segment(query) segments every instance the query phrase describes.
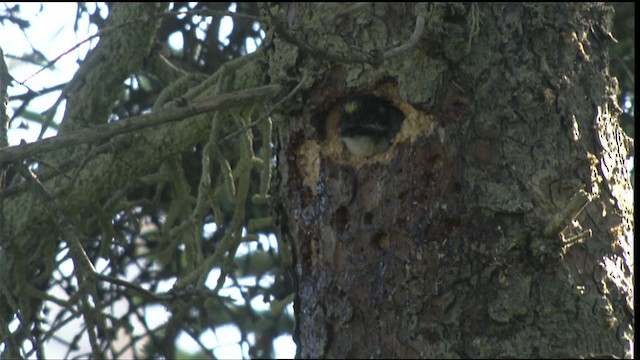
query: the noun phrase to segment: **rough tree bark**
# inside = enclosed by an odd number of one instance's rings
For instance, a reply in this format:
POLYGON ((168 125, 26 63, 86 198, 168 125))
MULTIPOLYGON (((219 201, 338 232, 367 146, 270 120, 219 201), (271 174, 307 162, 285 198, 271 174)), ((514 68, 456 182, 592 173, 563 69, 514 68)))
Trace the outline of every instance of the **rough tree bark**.
POLYGON ((307 78, 314 83, 298 104, 278 119, 278 191, 283 232, 295 249, 298 288, 296 305, 298 357, 548 357, 631 356, 633 337, 632 199, 624 163, 629 145, 615 118, 621 112, 615 102, 616 82, 607 74, 610 8, 596 4, 373 4, 362 5, 318 4, 273 5, 271 11, 288 23, 277 24, 268 48, 271 80, 279 83, 307 78), (367 93, 387 98, 403 111, 407 119, 389 151, 367 159, 350 155, 337 136, 338 108, 346 95, 367 93), (410 40, 422 18, 427 23, 417 44, 410 40))

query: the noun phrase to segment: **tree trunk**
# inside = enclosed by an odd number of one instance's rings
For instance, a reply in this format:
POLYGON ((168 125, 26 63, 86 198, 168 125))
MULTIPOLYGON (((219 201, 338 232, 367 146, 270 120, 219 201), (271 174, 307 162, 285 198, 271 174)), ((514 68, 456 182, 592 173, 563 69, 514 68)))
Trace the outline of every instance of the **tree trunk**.
POLYGON ((610 8, 596 4, 369 4, 274 4, 270 11, 288 23, 276 25, 269 47, 270 78, 276 82, 307 79, 308 88, 298 105, 279 116, 277 188, 283 235, 291 241, 295 253, 297 342, 299 357, 547 357, 632 356, 633 329, 632 194, 625 165, 628 143, 617 122, 616 83, 608 74, 608 56, 610 8), (340 141, 338 122, 346 96, 371 93, 394 104, 406 117, 389 150, 367 158, 351 154, 340 141))

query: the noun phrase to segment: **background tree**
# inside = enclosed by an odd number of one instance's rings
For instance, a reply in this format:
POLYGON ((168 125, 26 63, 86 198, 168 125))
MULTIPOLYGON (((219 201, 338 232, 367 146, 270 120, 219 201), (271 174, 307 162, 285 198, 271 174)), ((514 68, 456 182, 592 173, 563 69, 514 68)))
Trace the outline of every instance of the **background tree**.
MULTIPOLYGON (((158 132, 159 127, 135 134, 149 140, 134 141, 131 133, 116 137, 106 135, 105 129, 132 130, 127 125, 144 125, 145 118, 119 121, 149 111, 152 103, 159 109, 177 107, 173 121, 188 117, 179 112, 193 108, 165 104, 171 100, 195 102, 184 90, 190 88, 202 98, 260 84, 262 77, 233 81, 234 69, 250 61, 246 58, 235 64, 223 64, 248 53, 243 44, 260 32, 252 19, 237 19, 227 47, 218 42, 219 21, 231 4, 197 5, 192 9, 183 3, 175 3, 172 13, 156 5, 115 5, 108 10, 109 19, 102 19, 98 8, 90 17, 99 28, 100 41, 64 92, 68 100, 58 138, 85 143, 64 154, 68 147, 52 144, 61 151, 51 154, 19 155, 36 173, 41 185, 25 182, 18 173, 18 163, 6 167, 6 187, 3 192, 2 301, 4 353, 17 357, 24 341, 25 355, 44 356, 43 342, 71 329, 63 326, 75 318, 86 320, 86 327, 78 330, 78 337, 68 337, 70 353, 90 336, 93 356, 175 356, 174 340, 182 330, 197 339, 204 332, 232 322, 239 326, 245 343, 252 343, 250 354, 255 357, 272 355, 272 338, 292 331, 292 319, 283 312, 293 290, 275 244, 259 250, 256 233, 273 234, 264 199, 270 162, 267 122, 260 125, 255 141, 246 133, 242 159, 230 134, 244 127, 245 115, 264 114, 254 100, 271 96, 263 91, 221 100, 223 107, 246 105, 244 110, 224 115, 218 124, 219 144, 206 147, 212 118, 201 117, 192 124, 173 124, 158 132), (158 329, 130 334, 134 323, 146 326, 145 315, 154 304, 160 304, 179 315, 158 329), (214 286, 221 267, 220 287, 235 283, 246 302, 231 301, 214 290, 202 286, 210 270, 214 286), (162 284, 188 272, 192 275, 182 288, 169 293, 159 290, 162 284), (186 45, 181 53, 166 46, 168 35, 181 32, 186 45), (255 244, 253 253, 234 256, 239 241, 255 244), (55 269, 68 259, 74 259, 74 273, 62 273, 55 269), (258 299, 270 304, 272 311, 255 311, 250 301, 258 299), (97 275, 86 259, 95 264, 101 257, 110 263, 97 275), (45 313, 62 309, 50 326, 40 312, 41 306, 45 313), (208 84, 196 89, 195 84, 226 65, 208 84), (27 213, 20 201, 34 201, 35 212, 27 213), (62 287, 68 293, 54 296, 45 289, 62 287), (39 191, 44 198, 25 200, 31 191, 39 191), (16 318, 21 327, 10 332, 8 325, 16 318), (111 125, 97 130, 89 126, 109 121, 111 125), (251 168, 263 175, 263 179, 252 177, 251 168), (256 155, 249 154, 250 141, 254 142, 256 155), (255 278, 254 285, 246 285, 245 277, 255 278), (124 301, 126 310, 112 310, 124 301), (79 246, 68 254, 72 242, 79 246), (92 129, 80 135, 78 128, 92 129)), ((239 4, 236 10, 250 16, 256 12, 256 6, 239 4)), ((221 106, 218 98, 204 105, 212 109, 221 106)), ((14 119, 25 115, 25 107, 17 108, 14 119)), ((1 161, 10 161, 11 155, 4 152, 1 161)), ((47 123, 54 110, 41 121, 47 123)))
MULTIPOLYGON (((43 347, 70 319, 82 318, 86 324, 68 345, 71 351, 85 335, 94 357, 133 355, 176 357, 175 338, 182 330, 196 338, 205 330, 230 322, 237 323, 256 358, 272 356, 272 339, 293 327, 282 308, 296 296, 298 352, 302 356, 526 357, 627 355, 633 340, 632 260, 629 243, 633 229, 629 179, 624 164, 630 143, 617 124, 616 86, 608 71, 610 8, 600 5, 276 4, 270 5, 238 4, 229 45, 218 43, 219 22, 229 5, 173 3, 169 9, 153 4, 118 4, 110 6, 108 20, 93 12, 100 40, 61 95, 67 102, 57 138, 0 150, 4 178, 2 206, 0 333, 6 356, 44 356, 43 347), (338 134, 339 110, 347 95, 372 93, 390 100, 404 113, 403 127, 388 151, 370 158, 354 157, 342 146, 338 134), (159 328, 131 335, 131 326, 154 303, 170 310, 171 318, 159 328), (240 306, 218 293, 227 280, 238 285, 244 276, 256 277, 255 286, 239 286, 246 302, 240 306), (274 234, 279 228, 278 245, 237 256, 239 243, 256 242, 257 234, 274 234), (258 39, 261 29, 267 34, 257 53, 247 56, 245 39, 258 39), (166 46, 169 35, 181 32, 185 48, 177 53, 166 46), (271 312, 257 312, 248 300, 259 297, 270 304, 271 312), (56 269, 68 258, 74 262, 73 272, 65 275, 56 269), (53 308, 62 309, 49 325, 43 315, 53 308), (109 310, 119 301, 128 304, 123 315, 109 310), (158 289, 163 280, 176 281, 169 293, 158 289), (93 269, 99 258, 110 260, 104 271, 93 269), (212 286, 205 285, 211 269, 218 269, 212 286), (260 285, 268 275, 276 278, 272 285, 260 285), (51 294, 53 287, 64 288, 66 295, 51 294)), ((23 116, 34 94, 26 93, 13 119, 23 116)), ((42 117, 45 124, 51 123, 55 109, 42 117)), ((2 20, 18 22, 12 11, 2 20)))

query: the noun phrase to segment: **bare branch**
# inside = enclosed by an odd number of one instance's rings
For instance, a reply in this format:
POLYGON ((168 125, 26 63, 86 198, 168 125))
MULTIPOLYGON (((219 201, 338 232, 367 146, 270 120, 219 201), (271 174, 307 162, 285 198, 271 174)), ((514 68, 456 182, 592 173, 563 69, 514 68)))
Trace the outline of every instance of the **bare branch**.
POLYGON ((35 155, 81 144, 98 143, 118 135, 138 130, 188 118, 199 114, 232 108, 272 98, 278 95, 282 89, 280 85, 269 85, 208 98, 192 104, 157 113, 146 114, 125 119, 116 122, 94 126, 89 128, 81 129, 65 134, 32 143, 0 149, 0 166, 18 160, 26 159, 35 155))
POLYGON ((424 32, 425 19, 423 15, 418 15, 416 21, 416 26, 412 35, 408 41, 400 46, 396 48, 389 50, 384 53, 384 59, 387 59, 396 56, 409 50, 416 46, 420 39, 421 39, 424 32))

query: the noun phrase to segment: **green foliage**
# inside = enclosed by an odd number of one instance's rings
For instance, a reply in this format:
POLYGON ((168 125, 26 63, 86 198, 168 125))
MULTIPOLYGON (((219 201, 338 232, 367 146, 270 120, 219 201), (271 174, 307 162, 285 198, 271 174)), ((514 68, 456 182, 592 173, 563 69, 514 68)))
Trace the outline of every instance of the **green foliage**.
MULTIPOLYGON (((271 124, 265 104, 257 103, 244 108, 207 115, 213 126, 208 136, 178 156, 166 159, 154 173, 129 181, 125 187, 96 202, 95 210, 76 220, 84 252, 93 264, 103 264, 97 279, 86 278, 79 269, 61 270, 77 257, 63 242, 49 254, 59 256, 49 269, 41 271, 44 282, 41 289, 32 288, 27 278, 17 283, 24 288, 21 309, 29 313, 12 336, 18 344, 30 337, 28 329, 37 329, 41 335, 32 339, 39 346, 51 338, 60 338, 58 331, 63 328, 67 333, 69 356, 76 356, 80 340, 90 335, 94 355, 113 356, 200 358, 215 357, 211 345, 202 343, 199 338, 203 333, 233 323, 242 335, 241 341, 252 357, 274 357, 273 338, 292 333, 294 320, 285 309, 293 301, 289 249, 275 238, 275 229, 268 210, 269 188, 273 163, 271 148, 271 124), (200 344, 201 349, 192 356, 176 347, 176 339, 186 333, 200 344), (168 311, 168 320, 151 327, 149 315, 160 307, 168 311), (85 327, 64 329, 64 323, 80 318, 89 321, 85 327), (129 334, 123 350, 114 346, 118 332, 129 334), (46 313, 56 313, 54 319, 36 317, 39 307, 46 313), (67 295, 49 295, 53 288, 67 295), (175 284, 171 290, 165 284, 175 284)), ((162 18, 155 40, 154 58, 122 85, 122 92, 105 122, 182 105, 180 99, 189 101, 261 84, 260 72, 252 69, 254 56, 248 55, 247 42, 262 42, 261 26, 250 18, 259 15, 256 3, 185 3, 177 2, 162 18), (219 39, 223 15, 232 7, 249 18, 234 18, 232 30, 225 41, 219 39), (181 49, 172 48, 168 41, 172 34, 180 34, 185 43, 181 49), (171 65, 160 72, 156 62, 161 56, 171 65)), ((83 3, 78 6, 77 20, 84 15, 102 31, 113 31, 106 17, 115 4, 99 5, 93 8, 83 3)), ((35 113, 29 107, 39 94, 11 98, 22 102, 12 121, 33 120, 44 124, 52 113, 35 113)), ((6 8, 7 16, 0 19, 25 26, 32 24, 19 21, 19 9, 6 8)), ((17 179, 9 184, 10 191, 18 191, 23 184, 17 179)), ((40 350, 34 345, 22 354, 31 358, 40 350)), ((56 60, 45 59, 39 62, 53 66, 56 60)), ((57 85, 43 92, 59 90, 57 85)))

